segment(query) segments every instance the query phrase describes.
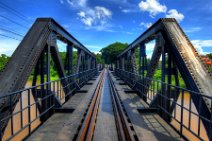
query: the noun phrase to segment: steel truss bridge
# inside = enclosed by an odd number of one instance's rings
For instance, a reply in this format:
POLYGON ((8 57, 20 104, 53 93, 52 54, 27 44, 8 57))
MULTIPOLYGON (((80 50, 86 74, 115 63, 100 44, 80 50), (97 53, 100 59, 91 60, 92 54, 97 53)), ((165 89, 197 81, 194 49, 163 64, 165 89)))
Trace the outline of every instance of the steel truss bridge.
MULTIPOLYGON (((71 140, 92 140, 96 138, 95 128, 98 128, 98 118, 101 114, 101 109, 99 106, 102 100, 100 96, 106 97, 104 91, 111 94, 111 102, 114 118, 116 122, 114 122, 117 133, 117 140, 141 140, 140 134, 130 114, 123 98, 118 89, 123 85, 128 85, 131 90, 125 90, 126 93, 135 93, 149 106, 138 109, 139 113, 151 113, 158 114, 170 126, 172 126, 175 132, 180 135, 181 139, 185 140, 190 139, 184 135, 183 130, 185 130, 200 140, 212 140, 212 75, 200 56, 175 19, 169 18, 160 19, 126 48, 122 53, 118 55, 114 71, 110 71, 105 69, 101 71, 97 67, 95 55, 84 46, 55 21, 50 18, 38 18, 32 26, 16 50, 0 75, 0 140, 9 140, 13 139, 24 130, 28 130, 27 136, 20 139, 28 139, 25 137, 33 137, 33 134, 41 135, 40 128, 48 128, 48 121, 53 120, 55 113, 70 113, 77 109, 64 108, 72 99, 78 93, 93 93, 80 125, 77 129, 77 133, 73 135, 73 139, 69 138, 71 140), (66 49, 65 62, 63 62, 58 48, 57 39, 66 44, 66 49), (146 52, 147 48, 146 44, 155 40, 155 47, 150 61, 148 61, 146 52), (51 64, 54 64, 54 68, 57 72, 59 79, 51 82, 51 64), (161 80, 154 80, 154 75, 159 66, 161 73, 161 80), (196 132, 192 128, 192 117, 197 117, 197 123, 196 132), (32 124, 38 120, 42 123, 36 131, 32 124), (186 88, 180 87, 179 75, 184 80, 186 88), (20 126, 18 130, 15 127, 18 114, 20 126), (74 57, 74 47, 77 51, 77 60, 73 63, 74 57), (185 104, 185 95, 189 93, 189 103, 185 104), (176 121, 179 125, 179 128, 173 127, 172 121, 176 121), (138 66, 136 62, 136 51, 139 51, 138 66), (26 87, 27 83, 30 78, 32 81, 28 89, 26 87), (200 133, 205 131, 207 137, 203 138, 200 133), (86 90, 81 90, 87 85, 92 85, 86 90), (187 114, 188 122, 185 123, 185 114, 187 114), (32 111, 34 107, 35 115, 32 116, 32 111), (94 87, 93 92, 89 91, 94 87), (179 109, 177 114, 175 109, 179 109), (97 82, 89 82, 93 80, 97 82), (6 133, 9 129, 10 133, 6 133)), ((163 140, 164 138, 158 136, 158 140, 163 140)))

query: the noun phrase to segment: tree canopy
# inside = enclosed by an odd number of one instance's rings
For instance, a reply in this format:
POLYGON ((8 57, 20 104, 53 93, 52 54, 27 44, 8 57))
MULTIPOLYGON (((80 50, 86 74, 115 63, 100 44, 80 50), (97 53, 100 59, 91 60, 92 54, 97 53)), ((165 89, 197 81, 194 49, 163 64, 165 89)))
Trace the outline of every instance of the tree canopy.
POLYGON ((100 53, 96 53, 98 54, 95 54, 97 62, 97 64, 104 64, 104 61, 101 54, 100 53))
POLYGON ((111 44, 104 48, 100 51, 102 54, 102 58, 103 58, 105 63, 107 64, 111 64, 116 62, 115 61, 117 56, 118 55, 129 45, 126 43, 114 42, 116 43, 111 44))
POLYGON ((0 72, 2 70, 8 61, 9 61, 10 57, 9 57, 4 54, 3 54, 1 55, 0 56, 0 72))
POLYGON ((211 60, 212 58, 212 53, 208 54, 207 55, 211 60))

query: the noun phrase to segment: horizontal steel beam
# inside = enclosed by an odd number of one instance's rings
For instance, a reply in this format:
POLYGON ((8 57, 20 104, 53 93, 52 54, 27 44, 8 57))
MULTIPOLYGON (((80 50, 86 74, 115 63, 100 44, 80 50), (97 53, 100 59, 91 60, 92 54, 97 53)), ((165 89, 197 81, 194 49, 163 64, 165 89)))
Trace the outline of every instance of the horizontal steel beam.
POLYGON ((74 37, 68 32, 60 25, 53 19, 51 18, 39 18, 36 20, 41 21, 48 21, 49 23, 49 28, 58 35, 60 35, 59 39, 63 41, 69 43, 67 44, 72 44, 76 49, 80 49, 84 51, 88 54, 95 58, 94 54, 91 52, 81 43, 74 37))
POLYGON ((164 26, 163 27, 163 22, 175 22, 177 21, 173 18, 162 18, 160 19, 147 30, 142 34, 127 47, 122 53, 117 56, 118 58, 122 56, 128 52, 128 51, 133 49, 139 46, 140 43, 145 42, 145 43, 148 42, 156 37, 155 35, 162 30, 164 26))

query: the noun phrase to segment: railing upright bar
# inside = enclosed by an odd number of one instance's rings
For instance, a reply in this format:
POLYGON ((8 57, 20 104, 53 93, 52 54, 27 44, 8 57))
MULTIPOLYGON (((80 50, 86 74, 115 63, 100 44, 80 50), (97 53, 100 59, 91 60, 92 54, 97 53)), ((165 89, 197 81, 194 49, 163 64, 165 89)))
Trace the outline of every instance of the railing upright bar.
POLYGON ((33 88, 35 93, 35 99, 36 97, 35 102, 35 109, 36 119, 38 116, 38 101, 39 103, 38 98, 37 92, 35 88, 33 88))
MULTIPOLYGON (((207 99, 211 100, 211 106, 212 104, 212 97, 205 95, 204 94, 192 91, 185 88, 181 88, 180 86, 175 86, 171 84, 167 84, 158 80, 150 79, 146 77, 142 77, 141 75, 138 75, 138 79, 142 81, 138 81, 138 85, 136 85, 134 89, 140 91, 138 92, 143 92, 148 89, 146 98, 150 100, 150 101, 154 99, 154 93, 159 94, 158 95, 158 99, 157 106, 158 106, 160 110, 162 110, 165 115, 164 116, 168 115, 171 119, 172 121, 174 120, 180 124, 180 130, 178 127, 181 136, 183 136, 183 132, 184 128, 190 132, 192 134, 201 140, 203 140, 203 139, 200 133, 201 133, 202 128, 201 123, 202 120, 204 120, 210 124, 210 130, 211 134, 209 136, 209 140, 212 141, 212 107, 210 110, 211 112, 211 118, 209 119, 208 120, 205 116, 204 118, 201 113, 202 109, 201 110, 203 99, 207 99), (191 95, 197 95, 200 97, 199 100, 199 106, 197 107, 200 112, 196 113, 195 109, 192 108, 192 99, 191 95), (193 129, 191 129, 192 124, 192 114, 194 114, 198 119, 198 131, 193 131, 193 129), (188 113, 188 122, 185 123, 184 117, 186 113, 183 113, 187 111, 188 113), (149 81, 151 80, 152 82, 150 86, 146 86, 146 85, 143 80, 149 81), (188 105, 187 107, 185 96, 187 96, 187 93, 190 93, 190 96, 188 100, 188 105), (177 115, 178 107, 180 107, 180 115, 179 120, 177 115), (182 97, 181 98, 180 104, 178 101, 178 96, 182 97), (174 96, 173 97, 171 96, 172 92, 174 92, 174 96), (150 89, 153 93, 149 93, 150 89), (155 83, 156 81, 156 87, 155 85, 154 81, 155 83), (168 87, 168 91, 166 91, 167 89, 168 87), (154 92, 155 90, 156 88, 156 92, 154 92), (170 106, 168 105, 171 104, 170 106)), ((132 86, 134 85, 132 85, 135 80, 133 80, 134 76, 136 76, 137 75, 131 72, 119 69, 115 69, 115 71, 116 75, 120 77, 127 83, 132 86)))
POLYGON ((22 99, 23 101, 22 93, 20 93, 20 112, 21 110, 20 116, 21 128, 23 128, 23 113, 22 108, 23 110, 23 106, 22 99))
MULTIPOLYGON (((62 78, 54 81, 48 82, 46 82, 37 86, 32 86, 32 87, 17 91, 0 97, 0 99, 3 98, 8 97, 10 105, 9 109, 10 115, 2 119, 1 119, 0 123, 2 124, 2 122, 8 118, 10 118, 10 122, 11 124, 10 126, 11 130, 10 128, 11 135, 5 140, 9 140, 11 139, 25 129, 28 128, 29 134, 30 135, 32 130, 31 125, 32 123, 49 112, 54 107, 56 102, 54 96, 56 96, 60 101, 63 97, 64 92, 63 89, 64 87, 62 86, 61 81, 71 79, 76 81, 77 80, 81 81, 80 88, 84 84, 92 77, 97 73, 97 69, 92 69, 81 72, 77 74, 73 74, 67 77, 62 78), (20 109, 20 111, 16 112, 13 113, 14 107, 13 98, 18 95, 20 95, 19 103, 20 109), (14 130, 14 116, 19 113, 20 113, 20 129, 17 131, 14 130), (45 106, 45 110, 44 110, 40 113, 39 114, 37 108, 39 103, 42 103, 42 106, 45 106), (31 114, 31 107, 34 106, 35 104, 35 119, 32 119, 31 114), (24 113, 23 115, 24 110, 26 110, 28 118, 28 122, 26 125, 24 122, 24 113), (26 101, 27 99, 27 106, 23 108, 23 94, 27 96, 26 101), (31 99, 31 95, 32 93, 35 98, 35 103, 32 103, 31 99), (40 90, 40 93, 38 93, 39 88, 44 88, 40 90), (38 96, 42 97, 40 101, 38 96), (46 93, 45 97, 43 95, 46 93), (52 92, 53 89, 53 94, 52 92)), ((70 86, 71 84, 71 92, 72 90, 76 90, 76 86, 73 81, 68 82, 70 86)), ((2 141, 3 137, 2 128, 0 130, 0 141, 2 141)))
POLYGON ((182 137, 183 127, 183 115, 184 111, 183 113, 184 109, 183 106, 184 108, 184 90, 182 90, 181 96, 182 94, 181 101, 181 118, 180 122, 181 120, 180 127, 180 134, 182 137))
POLYGON ((28 95, 28 123, 30 123, 28 129, 29 127, 29 136, 31 133, 31 110, 30 103, 31 105, 30 98, 30 90, 27 91, 28 95))
POLYGON ((200 126, 201 122, 200 124, 201 117, 201 113, 202 103, 202 98, 199 98, 199 109, 198 122, 198 136, 200 136, 200 126))
MULTIPOLYGON (((189 111, 192 111, 191 107, 192 108, 191 106, 192 104, 191 94, 189 96, 189 111)), ((189 124, 188 127, 190 131, 191 125, 191 112, 189 112, 189 124)))
POLYGON ((15 134, 14 133, 13 119, 13 106, 12 99, 12 95, 10 95, 10 106, 11 120, 11 135, 15 134))

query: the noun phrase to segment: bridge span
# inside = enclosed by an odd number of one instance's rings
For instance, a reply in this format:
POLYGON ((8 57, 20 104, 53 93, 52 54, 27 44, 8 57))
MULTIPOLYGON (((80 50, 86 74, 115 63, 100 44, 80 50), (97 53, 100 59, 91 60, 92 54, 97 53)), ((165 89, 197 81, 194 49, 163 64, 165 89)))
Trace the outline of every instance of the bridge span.
POLYGON ((212 141, 212 76, 207 67, 175 19, 169 18, 160 19, 126 48, 117 58, 114 70, 98 67, 95 55, 90 51, 55 21, 50 18, 38 18, 20 44, 3 70, 0 74, 0 141, 11 140, 48 141, 67 140, 94 140, 129 141, 133 140, 138 141, 191 140, 207 140, 212 141), (146 44, 155 39, 155 46, 150 61, 147 60, 146 49, 146 44), (64 55, 59 51, 58 40, 66 44, 66 51, 64 55), (156 72, 160 72, 161 76, 160 80, 156 80, 154 76, 156 72), (57 79, 51 80, 52 73, 56 73, 57 79), (181 87, 181 78, 186 85, 181 87))

